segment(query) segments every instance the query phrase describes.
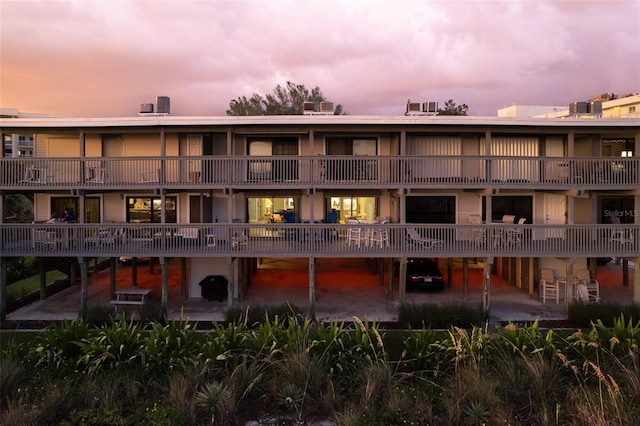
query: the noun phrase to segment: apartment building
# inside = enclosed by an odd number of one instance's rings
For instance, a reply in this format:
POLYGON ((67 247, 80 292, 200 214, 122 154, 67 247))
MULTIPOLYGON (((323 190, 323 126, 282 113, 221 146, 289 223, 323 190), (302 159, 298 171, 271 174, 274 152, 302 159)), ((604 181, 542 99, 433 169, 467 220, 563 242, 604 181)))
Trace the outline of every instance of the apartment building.
MULTIPOLYGON (((162 305, 167 305, 167 265, 170 259, 181 259, 183 296, 201 298, 200 280, 211 274, 227 278, 230 306, 246 291, 259 258, 307 258, 309 263, 309 298, 313 315, 315 261, 321 258, 376 258, 388 270, 398 261, 402 283, 408 257, 483 259, 488 281, 492 270, 523 290, 523 297, 537 296, 541 269, 551 269, 570 276, 573 268, 591 268, 599 257, 611 256, 639 263, 640 253, 640 123, 639 119, 523 118, 413 115, 393 116, 347 116, 321 115, 236 117, 185 117, 141 113, 138 117, 106 118, 0 118, 0 131, 4 134, 35 134, 33 158, 0 158, 1 206, 7 194, 22 193, 34 199, 35 223, 2 224, 0 235, 0 270, 6 276, 6 259, 23 256, 66 259, 79 265, 82 307, 86 307, 89 259, 100 257, 157 257, 162 268, 162 305), (76 214, 74 223, 47 223, 53 213, 59 216, 66 207, 76 214)), ((640 274, 634 274, 634 302, 640 303, 640 274)), ((2 315, 6 314, 6 283, 1 283, 2 315)), ((404 300, 404 286, 399 286, 399 299, 404 300)))

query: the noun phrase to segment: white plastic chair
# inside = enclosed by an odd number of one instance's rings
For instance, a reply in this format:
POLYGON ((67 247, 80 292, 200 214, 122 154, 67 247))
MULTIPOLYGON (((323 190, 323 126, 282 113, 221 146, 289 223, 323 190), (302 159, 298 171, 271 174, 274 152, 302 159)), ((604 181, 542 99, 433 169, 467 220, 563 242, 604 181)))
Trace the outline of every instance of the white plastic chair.
POLYGON ((543 303, 546 303, 547 298, 551 299, 555 299, 556 303, 559 303, 560 299, 560 285, 558 280, 554 276, 554 271, 550 269, 542 269, 541 272, 540 285, 540 289, 542 296, 543 303))
MULTIPOLYGON (((358 226, 350 226, 347 230, 347 242, 348 246, 352 246, 352 241, 359 249, 364 241, 366 246, 368 239, 366 232, 362 227, 358 226)), ((348 219, 346 224, 357 225, 361 223, 355 219, 348 219)))
POLYGON ((592 279, 588 270, 586 269, 580 269, 576 271, 575 277, 578 282, 578 287, 583 284, 587 289, 590 301, 595 302, 600 302, 599 287, 599 283, 596 279, 592 279))
POLYGON ((409 238, 409 244, 416 245, 420 245, 426 249, 431 249, 442 246, 443 242, 442 240, 427 238, 420 236, 415 228, 408 228, 407 231, 409 238))

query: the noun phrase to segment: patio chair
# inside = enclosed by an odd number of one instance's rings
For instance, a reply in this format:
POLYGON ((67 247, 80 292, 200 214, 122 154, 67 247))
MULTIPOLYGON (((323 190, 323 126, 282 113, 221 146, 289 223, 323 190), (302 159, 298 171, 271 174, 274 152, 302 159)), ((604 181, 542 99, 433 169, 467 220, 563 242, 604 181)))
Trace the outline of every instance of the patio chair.
POLYGON ((421 246, 425 249, 432 249, 437 247, 441 247, 444 241, 436 239, 421 237, 415 228, 408 228, 407 231, 409 238, 408 243, 412 245, 416 245, 421 246))
MULTIPOLYGON (((522 242, 523 228, 519 227, 515 227, 506 230, 506 244, 513 244, 517 245, 522 242)), ((526 218, 521 218, 517 221, 520 226, 526 222, 526 218)))
POLYGON ((232 236, 232 249, 240 249, 244 248, 248 246, 248 237, 243 232, 240 236, 237 233, 232 236))
MULTIPOLYGON (((486 234, 485 229, 481 228, 472 228, 472 238, 475 243, 479 245, 484 244, 486 240, 486 234)), ((481 224, 481 215, 469 215, 469 222, 472 224, 481 224)))
POLYGON ((142 171, 141 173, 141 177, 140 181, 137 182, 140 183, 159 183, 160 181, 160 169, 154 169, 156 170, 146 171, 142 171))
POLYGON ((576 300, 586 304, 589 303, 597 302, 600 300, 598 299, 593 298, 586 285, 582 283, 581 283, 577 285, 576 290, 576 300))
POLYGON ((515 215, 503 215, 502 220, 502 222, 506 223, 510 223, 513 224, 515 219, 515 215))
MULTIPOLYGON (((377 246, 381 248, 385 246, 389 247, 389 233, 387 227, 377 227, 372 230, 372 234, 369 241, 372 246, 377 246)), ((389 220, 384 219, 380 221, 380 225, 388 224, 389 220)))
POLYGON ((206 234, 205 236, 206 240, 206 246, 209 247, 216 247, 217 245, 217 235, 215 231, 213 230, 209 230, 206 234))
POLYGON ((540 287, 540 291, 542 295, 543 303, 546 303, 547 298, 551 299, 555 299, 556 303, 559 303, 560 297, 560 284, 558 280, 554 277, 554 271, 550 269, 541 269, 540 287))
MULTIPOLYGON (((348 246, 351 246, 353 241, 353 244, 360 248, 363 242, 367 245, 367 238, 366 231, 360 226, 350 226, 347 230, 347 242, 348 246)), ((355 219, 348 219, 346 224, 356 225, 360 225, 359 221, 355 219)))
POLYGON ((41 230, 35 229, 33 235, 33 247, 44 246, 56 249, 59 245, 60 241, 56 232, 55 231, 41 230))
POLYGON ((586 269, 578 269, 575 274, 575 277, 578 283, 578 288, 582 283, 586 288, 588 293, 589 301, 592 302, 600 302, 599 287, 599 283, 596 279, 592 279, 588 270, 586 269))

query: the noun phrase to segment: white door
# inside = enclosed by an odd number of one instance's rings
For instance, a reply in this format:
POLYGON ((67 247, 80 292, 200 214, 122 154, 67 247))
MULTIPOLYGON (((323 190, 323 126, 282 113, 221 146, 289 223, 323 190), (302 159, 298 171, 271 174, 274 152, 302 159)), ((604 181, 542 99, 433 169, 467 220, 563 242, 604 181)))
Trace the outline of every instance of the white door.
MULTIPOLYGON (((566 209, 566 197, 562 195, 544 193, 544 225, 558 225, 566 223, 565 217, 566 209)), ((565 234, 564 230, 549 229, 545 231, 545 238, 564 238, 565 234)))

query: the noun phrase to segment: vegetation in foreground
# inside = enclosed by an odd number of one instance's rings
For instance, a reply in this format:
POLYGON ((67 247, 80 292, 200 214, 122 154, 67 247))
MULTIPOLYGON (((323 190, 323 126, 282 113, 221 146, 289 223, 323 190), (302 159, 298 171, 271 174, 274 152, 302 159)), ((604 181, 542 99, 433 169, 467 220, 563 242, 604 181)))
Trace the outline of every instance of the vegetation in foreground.
POLYGON ((639 324, 620 316, 610 328, 599 322, 565 337, 534 323, 520 328, 512 324, 490 333, 478 327, 464 328, 453 327, 444 332, 423 328, 404 331, 399 350, 388 351, 385 344, 393 340, 375 324, 355 318, 352 324, 337 322, 322 325, 293 313, 283 316, 265 316, 261 322, 249 323, 244 316, 225 325, 213 323, 211 329, 201 333, 193 325, 182 321, 139 323, 115 319, 94 328, 83 317, 46 330, 30 341, 5 345, 0 358, 2 424, 121 425, 239 425, 250 419, 271 419, 261 424, 308 424, 317 419, 329 420, 341 425, 454 425, 499 424, 522 425, 624 425, 640 423, 639 324))

